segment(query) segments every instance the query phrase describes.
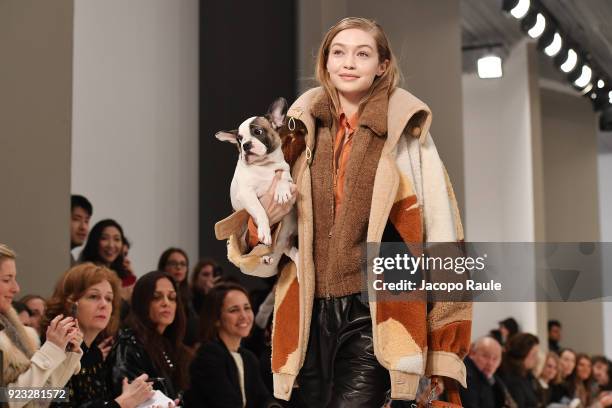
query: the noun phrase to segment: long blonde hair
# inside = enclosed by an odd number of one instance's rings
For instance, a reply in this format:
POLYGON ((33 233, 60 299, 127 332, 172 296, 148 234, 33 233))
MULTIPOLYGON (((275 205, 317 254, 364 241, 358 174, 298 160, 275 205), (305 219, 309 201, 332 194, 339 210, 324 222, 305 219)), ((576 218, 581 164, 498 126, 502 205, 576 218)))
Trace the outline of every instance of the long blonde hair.
POLYGON ((359 29, 371 34, 375 41, 379 58, 379 63, 383 63, 385 60, 389 60, 389 65, 383 74, 375 79, 367 95, 360 102, 360 109, 367 102, 376 86, 380 81, 389 80, 389 94, 399 83, 401 78, 401 74, 397 64, 397 60, 391 48, 390 43, 385 33, 380 25, 373 20, 360 17, 348 17, 341 20, 329 29, 325 35, 318 51, 315 72, 316 78, 332 101, 335 109, 334 116, 338 117, 339 100, 336 88, 332 84, 326 67, 328 59, 330 46, 332 41, 338 33, 347 29, 359 29))

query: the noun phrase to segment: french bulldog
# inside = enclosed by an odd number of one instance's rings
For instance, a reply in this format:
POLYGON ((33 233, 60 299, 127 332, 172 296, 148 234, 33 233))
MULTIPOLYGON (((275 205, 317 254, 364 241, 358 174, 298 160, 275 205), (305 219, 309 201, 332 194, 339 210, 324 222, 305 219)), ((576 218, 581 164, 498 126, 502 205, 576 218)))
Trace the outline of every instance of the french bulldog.
MULTIPOLYGON (((245 208, 257 225, 259 241, 266 245, 271 245, 272 239, 268 217, 259 199, 269 188, 277 172, 281 171, 281 177, 277 184, 273 198, 278 204, 283 204, 291 200, 291 188, 292 178, 290 172, 290 166, 285 159, 283 152, 290 155, 288 159, 292 164, 303 149, 306 129, 301 121, 286 117, 288 105, 284 98, 278 98, 272 104, 265 115, 247 118, 236 130, 216 132, 217 139, 235 144, 238 150, 239 156, 230 189, 232 207, 237 211, 245 208)), ((297 232, 296 212, 294 207, 282 220, 282 227, 278 237, 275 254, 263 258, 263 263, 271 263, 275 257, 284 253, 297 263, 297 250, 293 244, 293 239, 297 232)))

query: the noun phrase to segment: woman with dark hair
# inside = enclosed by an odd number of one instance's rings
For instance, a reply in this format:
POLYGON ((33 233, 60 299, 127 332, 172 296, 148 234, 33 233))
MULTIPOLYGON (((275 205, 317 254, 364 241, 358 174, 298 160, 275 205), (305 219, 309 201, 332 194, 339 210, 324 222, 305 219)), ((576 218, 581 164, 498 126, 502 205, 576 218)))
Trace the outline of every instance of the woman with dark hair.
POLYGON ((112 369, 113 392, 117 395, 121 392, 123 378, 126 377, 131 380, 145 373, 154 381, 154 387, 173 399, 179 399, 187 384, 187 367, 190 355, 183 344, 185 321, 181 298, 178 294, 178 286, 172 277, 165 272, 152 271, 139 278, 134 287, 130 313, 126 321, 126 328, 120 330, 114 347, 109 358, 112 369))
POLYGON ((37 332, 39 336, 42 334, 41 323, 42 318, 45 314, 46 306, 46 300, 41 296, 33 294, 29 294, 22 297, 20 300, 32 313, 30 320, 31 325, 37 332))
POLYGON ((132 286, 137 279, 131 270, 125 268, 124 262, 123 249, 126 239, 121 225, 114 220, 110 219, 98 221, 91 230, 86 244, 80 256, 80 262, 92 262, 96 264, 105 266, 115 272, 122 282, 122 299, 129 301, 132 286))
POLYGON ((579 353, 576 357, 576 364, 574 369, 567 380, 571 395, 575 398, 579 399, 583 407, 586 407, 590 405, 592 401, 590 391, 592 380, 592 365, 590 357, 584 353, 579 353))
POLYGON ((539 341, 537 337, 528 333, 519 333, 510 337, 506 345, 502 360, 500 375, 512 397, 517 404, 519 408, 534 408, 538 407, 538 400, 535 389, 535 379, 531 371, 536 367, 538 360, 539 341))
POLYGON ((576 366, 576 352, 568 347, 560 351, 559 356, 559 360, 560 382, 551 387, 551 402, 570 402, 573 398, 573 388, 569 379, 576 366))
POLYGON ((503 345, 507 343, 510 337, 511 337, 519 332, 519 326, 515 319, 510 317, 499 322, 499 331, 501 335, 501 344, 503 345))
POLYGON ((253 325, 254 318, 248 294, 242 286, 231 282, 224 282, 216 285, 211 289, 206 297, 201 323, 201 335, 202 343, 189 369, 191 382, 190 388, 185 397, 186 407, 229 408, 243 408, 280 407, 267 390, 261 377, 258 360, 254 354, 241 346, 242 339, 248 336, 253 325))
POLYGON ((124 382, 121 395, 114 399, 112 398, 109 368, 106 359, 111 345, 112 337, 116 333, 119 324, 120 282, 116 274, 108 268, 85 262, 70 269, 60 279, 48 304, 46 318, 43 323, 45 329, 53 317, 61 314, 67 316, 74 315, 83 334, 81 370, 72 376, 66 386, 68 389, 69 403, 55 403, 51 406, 65 406, 85 408, 112 407, 131 408, 149 399, 153 394, 145 376, 129 383, 124 382))
POLYGON ((192 304, 196 312, 200 315, 206 294, 210 291, 219 275, 219 266, 212 258, 202 258, 194 267, 190 279, 190 285, 192 300, 192 304))
POLYGON ((161 255, 158 262, 158 270, 165 272, 173 277, 178 286, 178 293, 181 298, 183 310, 186 317, 186 327, 185 331, 184 344, 193 350, 198 347, 199 318, 191 302, 191 295, 188 282, 189 259, 185 251, 179 248, 172 247, 165 250, 161 255))

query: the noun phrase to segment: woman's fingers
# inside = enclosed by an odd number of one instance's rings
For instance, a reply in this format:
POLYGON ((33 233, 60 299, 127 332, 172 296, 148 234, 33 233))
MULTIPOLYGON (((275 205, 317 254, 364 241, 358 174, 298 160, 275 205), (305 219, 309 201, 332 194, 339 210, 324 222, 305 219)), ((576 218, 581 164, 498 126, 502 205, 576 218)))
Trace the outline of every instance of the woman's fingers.
POLYGON ((50 323, 49 326, 52 330, 55 330, 60 320, 62 319, 63 315, 61 314, 53 318, 50 323))

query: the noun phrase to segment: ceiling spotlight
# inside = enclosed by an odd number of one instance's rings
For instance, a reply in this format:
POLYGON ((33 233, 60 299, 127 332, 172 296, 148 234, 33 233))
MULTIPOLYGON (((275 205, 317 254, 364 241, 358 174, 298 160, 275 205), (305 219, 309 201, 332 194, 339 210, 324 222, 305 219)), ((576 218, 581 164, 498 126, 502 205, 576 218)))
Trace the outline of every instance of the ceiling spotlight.
POLYGON ((561 50, 562 46, 562 39, 559 33, 555 33, 552 41, 544 50, 545 53, 550 57, 554 57, 561 50))
POLYGON ((590 98, 591 96, 591 99, 595 100, 597 96, 595 92, 591 93, 590 98))
POLYGON ((604 87, 605 86, 605 82, 604 81, 600 79, 601 80, 598 80, 597 84, 597 88, 600 89, 604 87))
POLYGON ((609 101, 611 105, 612 103, 612 91, 610 91, 608 95, 609 97, 609 101))
POLYGON ((535 39, 539 37, 544 32, 546 25, 546 21, 544 16, 540 13, 538 13, 536 18, 536 22, 528 31, 528 35, 533 38, 535 39))
POLYGON ((588 85, 590 81, 592 76, 592 72, 591 68, 587 65, 583 65, 581 73, 579 78, 574 81, 574 84, 580 88, 582 88, 588 85))
POLYGON ((488 78, 499 78, 503 76, 502 65, 502 61, 500 57, 495 55, 487 55, 487 56, 479 58, 477 64, 478 72, 478 76, 483 79, 488 78))
POLYGON ((517 19, 521 19, 522 18, 528 13, 530 6, 530 0, 519 0, 515 7, 510 10, 510 14, 517 19))
POLYGON ((560 67, 563 72, 568 73, 574 69, 577 63, 577 56, 576 52, 572 49, 569 49, 568 53, 567 58, 564 63, 560 67))

